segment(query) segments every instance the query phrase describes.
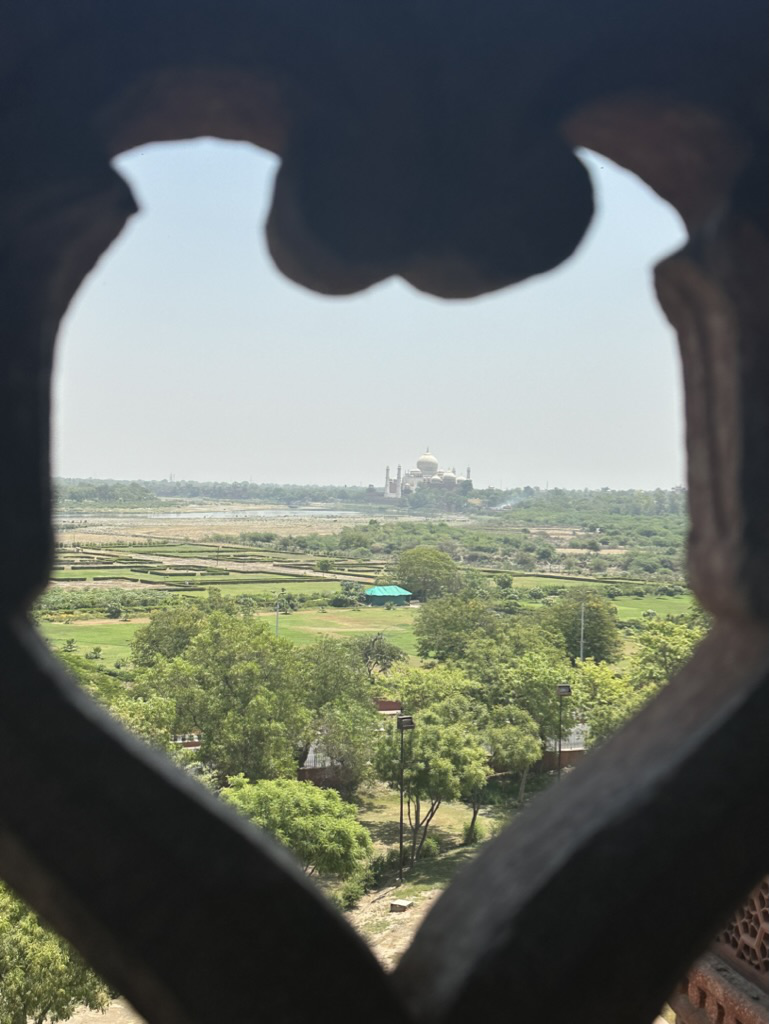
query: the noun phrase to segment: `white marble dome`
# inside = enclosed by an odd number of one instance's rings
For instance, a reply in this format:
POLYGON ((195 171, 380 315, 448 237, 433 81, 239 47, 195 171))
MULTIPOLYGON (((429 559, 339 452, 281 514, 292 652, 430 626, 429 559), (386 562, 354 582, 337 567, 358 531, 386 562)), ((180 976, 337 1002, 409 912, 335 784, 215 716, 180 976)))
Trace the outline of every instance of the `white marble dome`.
POLYGON ((425 477, 430 478, 435 475, 438 468, 438 461, 434 455, 428 451, 421 455, 417 462, 417 467, 425 477))

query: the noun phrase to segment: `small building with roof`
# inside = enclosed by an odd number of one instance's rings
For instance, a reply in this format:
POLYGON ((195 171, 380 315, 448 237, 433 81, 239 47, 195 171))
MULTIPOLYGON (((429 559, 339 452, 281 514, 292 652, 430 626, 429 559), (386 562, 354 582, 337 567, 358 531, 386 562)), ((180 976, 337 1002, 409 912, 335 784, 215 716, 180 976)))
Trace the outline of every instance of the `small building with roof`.
POLYGON ((365 598, 367 603, 373 606, 383 606, 387 604, 406 605, 412 596, 411 592, 395 585, 388 585, 384 586, 374 586, 365 590, 365 598))

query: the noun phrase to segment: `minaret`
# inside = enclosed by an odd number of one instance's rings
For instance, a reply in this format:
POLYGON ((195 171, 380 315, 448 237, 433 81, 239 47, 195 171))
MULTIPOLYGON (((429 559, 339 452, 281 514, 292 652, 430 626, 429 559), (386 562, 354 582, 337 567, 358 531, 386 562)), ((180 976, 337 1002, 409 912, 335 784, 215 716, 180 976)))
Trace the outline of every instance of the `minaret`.
POLYGON ((390 485, 390 469, 389 464, 386 468, 384 491, 385 496, 389 495, 390 485))
POLYGON ((396 487, 396 497, 400 499, 402 496, 402 468, 400 463, 397 468, 396 487))
POLYGON ((468 465, 466 472, 466 478, 468 481, 471 480, 471 470, 469 466, 468 465))

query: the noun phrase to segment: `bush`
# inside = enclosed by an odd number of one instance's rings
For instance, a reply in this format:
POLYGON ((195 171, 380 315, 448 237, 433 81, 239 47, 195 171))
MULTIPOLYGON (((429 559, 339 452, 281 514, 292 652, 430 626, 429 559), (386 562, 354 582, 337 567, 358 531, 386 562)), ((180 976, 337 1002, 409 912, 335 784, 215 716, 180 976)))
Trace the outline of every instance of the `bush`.
POLYGON ((463 831, 463 845, 468 846, 475 846, 486 838, 487 832, 483 823, 477 817, 474 823, 468 822, 463 831))
POLYGON ((433 837, 428 836, 424 841, 419 852, 419 859, 433 859, 440 855, 440 846, 437 840, 433 837))
POLYGON ((386 854, 374 856, 369 864, 369 872, 372 888, 380 888, 384 882, 397 873, 399 865, 399 849, 390 849, 386 854))
POLYGON ((371 878, 370 871, 365 870, 355 874, 343 882, 336 890, 333 895, 333 902, 343 910, 349 910, 354 908, 370 888, 371 878))

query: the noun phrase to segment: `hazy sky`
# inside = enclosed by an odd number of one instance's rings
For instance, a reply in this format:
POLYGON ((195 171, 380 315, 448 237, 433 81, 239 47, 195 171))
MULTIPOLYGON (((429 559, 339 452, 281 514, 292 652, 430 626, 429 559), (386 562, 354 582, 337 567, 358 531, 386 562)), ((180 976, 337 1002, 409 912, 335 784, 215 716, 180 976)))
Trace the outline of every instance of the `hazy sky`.
POLYGON ((263 231, 277 160, 247 144, 199 140, 136 149, 115 162, 142 207, 79 290, 60 331, 55 385, 54 472, 62 476, 294 482, 382 484, 385 465, 410 467, 428 445, 444 468, 471 469, 477 486, 668 487, 684 483, 680 373, 673 332, 656 306, 650 267, 680 246, 684 237, 678 216, 633 177, 594 155, 585 155, 596 186, 599 211, 576 256, 551 274, 477 300, 435 300, 394 279, 349 299, 316 296, 280 276, 269 261, 263 231))

